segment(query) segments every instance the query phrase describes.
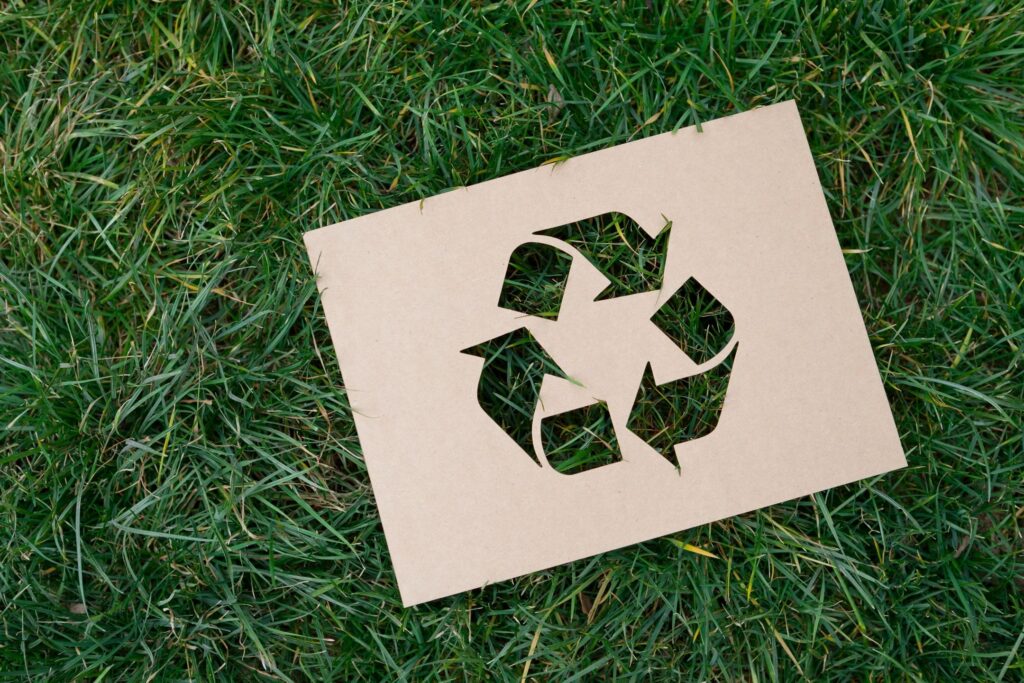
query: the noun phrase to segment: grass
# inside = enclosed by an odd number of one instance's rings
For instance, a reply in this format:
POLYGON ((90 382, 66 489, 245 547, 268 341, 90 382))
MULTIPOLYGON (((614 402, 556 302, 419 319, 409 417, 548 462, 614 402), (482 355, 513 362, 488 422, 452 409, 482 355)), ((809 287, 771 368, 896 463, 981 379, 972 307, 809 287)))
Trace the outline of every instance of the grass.
POLYGON ((1024 677, 1024 107, 1024 5, 1018 2, 662 3, 473 3, 454 10, 420 3, 14 2, 0 12, 0 680, 704 680, 1014 681, 1024 677), (789 98, 797 99, 909 460, 909 469, 409 610, 401 608, 340 375, 301 242, 302 231, 474 182, 789 98))

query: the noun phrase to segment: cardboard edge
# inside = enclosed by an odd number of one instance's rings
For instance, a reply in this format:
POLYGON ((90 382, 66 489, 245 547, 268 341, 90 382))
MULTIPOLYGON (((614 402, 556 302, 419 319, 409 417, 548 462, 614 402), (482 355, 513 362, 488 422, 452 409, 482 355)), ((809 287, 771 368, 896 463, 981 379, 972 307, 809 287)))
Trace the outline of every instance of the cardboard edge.
MULTIPOLYGON (((689 131, 701 132, 696 124, 682 128, 619 144, 571 157, 557 164, 546 163, 527 169, 470 185, 455 187, 443 192, 392 207, 373 211, 348 219, 310 230, 302 234, 308 250, 310 243, 315 243, 326 236, 325 232, 344 227, 356 227, 372 216, 388 212, 407 211, 414 208, 419 211, 424 211, 432 203, 443 199, 449 194, 477 190, 490 184, 548 170, 555 172, 566 165, 586 159, 598 159, 617 147, 627 144, 651 144, 667 136, 673 136, 689 131)), ((790 110, 800 120, 796 99, 789 99, 716 118, 699 124, 701 129, 714 129, 725 121, 768 109, 790 110)))
POLYGON ((399 586, 399 592, 404 609, 477 590, 483 590, 493 585, 509 581, 540 572, 551 570, 578 561, 587 560, 597 556, 665 538, 671 535, 759 510, 766 509, 801 499, 836 488, 853 484, 866 479, 882 476, 909 467, 901 448, 900 459, 903 463, 893 465, 884 470, 868 474, 862 474, 823 489, 788 498, 766 505, 759 505, 672 531, 657 534, 624 544, 603 549, 588 555, 571 560, 564 561, 505 577, 488 580, 482 584, 475 582, 453 590, 448 590, 436 595, 429 594, 422 596, 407 596, 399 586))

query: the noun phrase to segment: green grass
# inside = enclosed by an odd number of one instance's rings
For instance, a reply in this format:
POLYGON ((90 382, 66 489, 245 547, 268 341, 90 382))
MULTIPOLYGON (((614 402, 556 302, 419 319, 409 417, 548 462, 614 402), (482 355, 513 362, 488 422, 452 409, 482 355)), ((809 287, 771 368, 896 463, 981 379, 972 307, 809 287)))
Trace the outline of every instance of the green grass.
POLYGON ((476 3, 454 11, 416 3, 163 2, 12 2, 0 6, 0 675, 2 680, 595 680, 1021 680, 1024 675, 1024 79, 1024 4, 965 1, 810 3, 476 3), (299 236, 308 229, 555 160, 790 98, 797 100, 910 463, 909 469, 412 609, 402 610, 336 360, 299 236))

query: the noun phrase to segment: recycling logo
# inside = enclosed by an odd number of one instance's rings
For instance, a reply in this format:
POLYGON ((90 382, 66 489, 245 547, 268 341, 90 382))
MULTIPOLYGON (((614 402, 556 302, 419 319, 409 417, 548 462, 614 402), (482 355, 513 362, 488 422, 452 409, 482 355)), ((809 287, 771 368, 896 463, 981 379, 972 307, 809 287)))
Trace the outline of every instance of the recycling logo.
POLYGON ((693 276, 673 291, 664 290, 663 281, 672 227, 669 220, 655 237, 627 215, 609 212, 594 218, 532 233, 542 239, 521 244, 511 253, 497 307, 518 312, 519 328, 469 347, 461 352, 484 359, 476 393, 482 411, 537 465, 572 475, 622 461, 621 440, 602 395, 585 406, 551 414, 542 414, 541 387, 547 376, 577 383, 538 340, 537 326, 558 324, 570 268, 593 268, 609 282, 588 304, 655 293, 658 307, 649 320, 691 362, 695 372, 660 384, 655 379, 651 363, 647 363, 636 390, 627 420, 618 424, 643 441, 679 471, 675 446, 709 435, 717 427, 738 346, 732 314, 693 276))

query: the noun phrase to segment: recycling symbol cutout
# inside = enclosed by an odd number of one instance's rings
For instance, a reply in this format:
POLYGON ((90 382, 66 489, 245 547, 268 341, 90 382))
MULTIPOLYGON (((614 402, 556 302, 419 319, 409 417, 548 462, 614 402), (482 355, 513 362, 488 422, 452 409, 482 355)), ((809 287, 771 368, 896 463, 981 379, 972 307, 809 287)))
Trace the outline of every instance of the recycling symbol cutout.
POLYGON ((595 268, 609 283, 585 305, 626 297, 656 294, 658 306, 649 320, 695 366, 695 372, 658 384, 649 361, 644 367, 624 428, 650 446, 678 471, 680 467, 674 447, 710 434, 717 426, 738 346, 732 314, 693 276, 672 292, 662 288, 672 226, 669 220, 654 237, 626 214, 616 212, 532 233, 542 239, 519 244, 510 256, 497 307, 517 312, 520 327, 461 351, 484 359, 477 388, 477 399, 485 414, 536 464, 570 476, 623 460, 619 445, 622 435, 616 431, 607 402, 598 394, 584 406, 544 415, 540 390, 549 377, 577 384, 534 334, 540 325, 558 325, 571 267, 595 268))

